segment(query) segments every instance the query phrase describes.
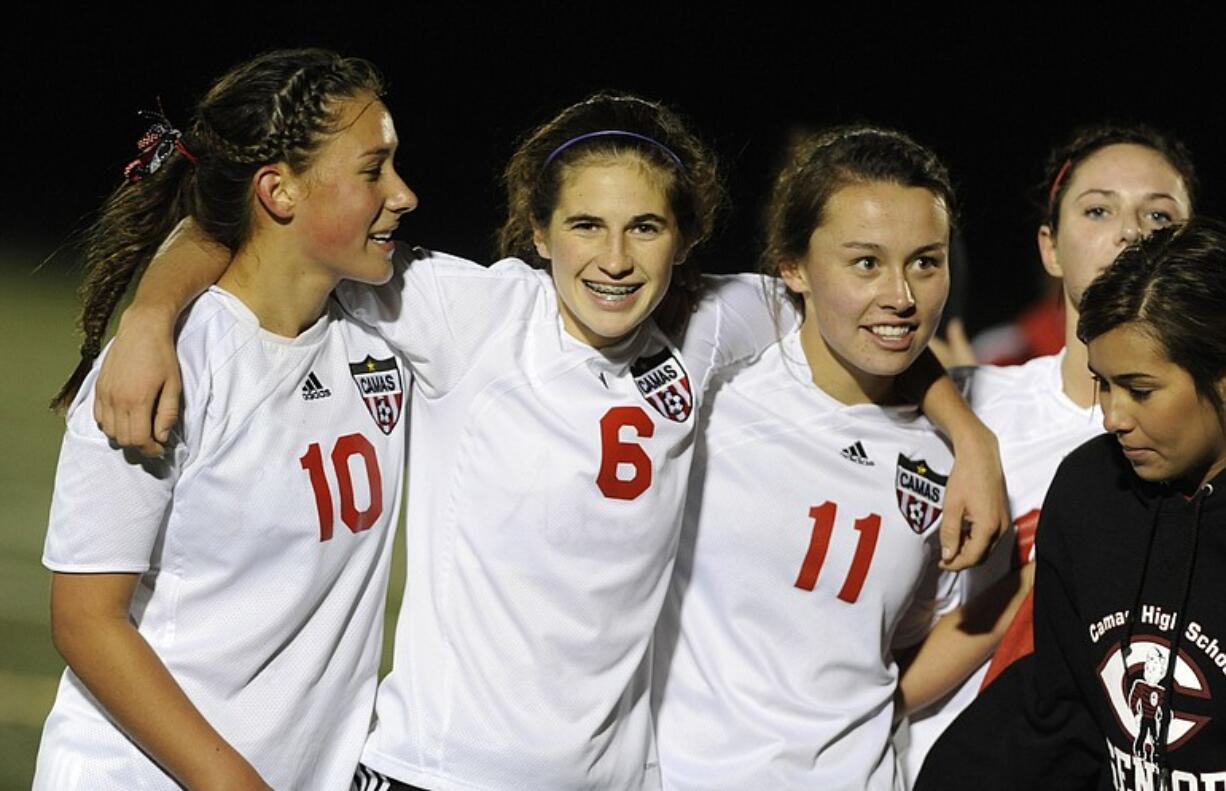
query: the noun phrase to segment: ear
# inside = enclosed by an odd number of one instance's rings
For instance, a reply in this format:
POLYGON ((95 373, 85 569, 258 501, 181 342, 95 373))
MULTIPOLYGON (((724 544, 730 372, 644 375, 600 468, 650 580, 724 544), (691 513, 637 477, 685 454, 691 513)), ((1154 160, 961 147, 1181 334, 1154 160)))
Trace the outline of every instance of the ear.
POLYGON ((546 231, 533 222, 532 224, 533 234, 533 244, 540 258, 547 261, 552 259, 548 244, 546 231))
POLYGON ((1059 263, 1058 258, 1055 234, 1049 225, 1043 224, 1039 229, 1037 235, 1037 241, 1042 262, 1047 273, 1054 277, 1063 278, 1063 270, 1059 263))
POLYGON ((274 163, 260 167, 253 176, 253 190, 261 205, 275 218, 281 221, 292 219, 296 205, 299 191, 297 182, 285 163, 274 163))
POLYGON ((678 266, 684 264, 688 257, 688 255, 691 249, 691 246, 687 244, 679 248, 674 258, 673 265, 678 266))
POLYGON ((780 261, 779 268, 780 276, 790 291, 802 296, 807 295, 810 289, 804 269, 799 263, 792 259, 784 259, 780 261))

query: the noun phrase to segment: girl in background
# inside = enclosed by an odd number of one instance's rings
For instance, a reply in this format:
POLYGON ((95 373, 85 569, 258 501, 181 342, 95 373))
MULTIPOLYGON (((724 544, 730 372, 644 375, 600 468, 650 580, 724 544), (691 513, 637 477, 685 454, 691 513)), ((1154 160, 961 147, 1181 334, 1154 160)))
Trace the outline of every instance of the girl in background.
MULTIPOLYGON (((983 565, 962 575, 962 597, 972 599, 1000 578, 1030 563, 1043 500, 1060 461, 1077 446, 1101 433, 1101 416, 1094 407, 1093 381, 1087 367, 1087 346, 1076 337, 1080 300, 1090 282, 1106 269, 1124 247, 1160 229, 1187 219, 1192 212, 1197 183, 1192 158, 1184 145, 1148 127, 1100 125, 1083 129, 1049 154, 1042 204, 1043 222, 1038 231, 1039 252, 1047 272, 1063 280, 1065 350, 1015 367, 980 367, 969 372, 969 399, 977 414, 999 435, 1017 539, 1002 543, 983 565)), ((981 690, 1033 647, 1032 608, 1027 601, 996 654, 953 695, 911 717, 905 761, 908 774, 914 781, 932 744, 981 690)), ((999 681, 1010 688, 1018 679, 1007 676, 999 681)))

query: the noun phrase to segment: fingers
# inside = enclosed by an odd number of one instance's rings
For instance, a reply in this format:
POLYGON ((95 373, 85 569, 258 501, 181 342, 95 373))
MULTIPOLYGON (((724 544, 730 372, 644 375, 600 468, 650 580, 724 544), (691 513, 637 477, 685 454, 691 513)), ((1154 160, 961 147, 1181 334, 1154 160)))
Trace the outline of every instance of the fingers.
POLYGON ((939 530, 939 538, 941 546, 941 567, 944 568, 958 556, 961 548, 963 529, 963 521, 965 514, 965 504, 959 499, 951 499, 947 504, 939 530))
POLYGON ((171 430, 178 423, 181 394, 181 381, 177 371, 167 381, 159 397, 154 415, 153 438, 164 446, 169 439, 171 430))

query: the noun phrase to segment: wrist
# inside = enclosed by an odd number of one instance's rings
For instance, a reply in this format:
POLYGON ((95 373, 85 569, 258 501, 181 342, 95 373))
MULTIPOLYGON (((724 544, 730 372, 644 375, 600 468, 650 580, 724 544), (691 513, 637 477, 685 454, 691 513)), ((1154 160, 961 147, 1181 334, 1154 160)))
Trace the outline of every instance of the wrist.
POLYGON ((178 317, 178 312, 173 305, 164 305, 151 301, 141 302, 138 297, 121 315, 117 327, 117 332, 136 331, 143 333, 166 334, 172 332, 178 317))

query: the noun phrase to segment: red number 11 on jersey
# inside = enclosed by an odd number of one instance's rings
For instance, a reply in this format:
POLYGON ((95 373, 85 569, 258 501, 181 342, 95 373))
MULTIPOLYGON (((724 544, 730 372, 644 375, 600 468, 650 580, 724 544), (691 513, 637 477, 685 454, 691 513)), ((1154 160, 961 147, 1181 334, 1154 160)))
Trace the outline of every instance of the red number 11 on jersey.
MULTIPOLYGON (((834 529, 837 506, 833 501, 827 501, 821 505, 810 508, 809 514, 814 523, 808 550, 794 586, 811 592, 815 587, 827 553, 834 529)), ((854 604, 858 599, 871 564, 880 530, 881 518, 879 514, 870 514, 865 517, 856 519, 853 528, 860 533, 850 569, 837 596, 840 600, 854 604)))

